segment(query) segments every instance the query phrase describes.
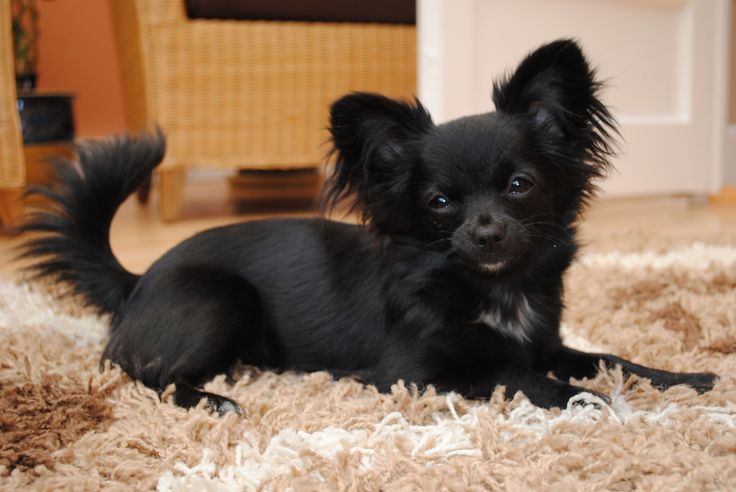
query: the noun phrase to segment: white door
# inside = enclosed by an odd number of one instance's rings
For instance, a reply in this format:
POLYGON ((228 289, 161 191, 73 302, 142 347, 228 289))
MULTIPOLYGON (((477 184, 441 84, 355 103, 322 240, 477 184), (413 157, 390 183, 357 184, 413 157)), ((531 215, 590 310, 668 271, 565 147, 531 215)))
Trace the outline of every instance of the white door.
POLYGON ((579 40, 601 79, 608 81, 602 97, 619 121, 623 137, 622 154, 615 162, 617 171, 602 187, 610 195, 633 195, 680 192, 701 194, 718 192, 722 183, 726 117, 726 89, 730 1, 725 0, 418 0, 419 54, 419 97, 426 103, 437 122, 493 109, 490 97, 492 80, 513 68, 525 54, 542 44, 561 37, 573 37, 579 40))

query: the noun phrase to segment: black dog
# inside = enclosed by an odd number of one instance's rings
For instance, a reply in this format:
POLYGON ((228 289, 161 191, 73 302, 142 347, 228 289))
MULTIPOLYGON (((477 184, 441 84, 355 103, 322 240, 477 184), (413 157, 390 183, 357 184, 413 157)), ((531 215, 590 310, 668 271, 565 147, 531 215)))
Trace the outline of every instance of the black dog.
POLYGON ((103 356, 157 391, 176 382, 175 402, 189 408, 205 397, 218 411, 241 410, 232 400, 200 390, 202 383, 238 362, 275 370, 328 371, 337 377, 352 375, 385 391, 399 379, 472 398, 489 396, 497 385, 504 385, 508 396, 520 391, 541 407, 563 406, 582 389, 568 383, 569 378, 592 377, 600 362, 646 378, 662 389, 683 382, 702 392, 714 386, 714 374, 680 374, 645 368, 611 355, 583 353, 563 346, 559 334, 564 275, 576 253, 575 220, 594 190, 593 181, 607 173, 616 123, 597 95, 600 86, 576 42, 561 40, 542 47, 525 58, 514 74, 494 86, 493 98, 497 111, 435 125, 420 102, 408 103, 359 92, 340 99, 331 106, 331 128, 337 161, 324 196, 327 207, 349 198, 365 220, 364 227, 323 220, 274 220, 244 223, 205 231, 176 246, 140 277, 125 270, 112 254, 107 233, 115 211, 161 161, 165 147, 161 136, 84 145, 79 148, 79 166, 62 170, 58 186, 41 192, 56 202, 57 211, 40 215, 24 229, 48 233, 29 242, 25 254, 38 259, 36 272, 65 279, 101 311, 112 315, 111 336, 103 356))

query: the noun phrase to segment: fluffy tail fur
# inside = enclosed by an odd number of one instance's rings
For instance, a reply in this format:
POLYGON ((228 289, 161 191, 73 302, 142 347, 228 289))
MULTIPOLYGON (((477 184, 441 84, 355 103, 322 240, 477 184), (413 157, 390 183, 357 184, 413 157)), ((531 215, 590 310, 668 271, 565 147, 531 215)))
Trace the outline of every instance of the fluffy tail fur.
POLYGON ((56 166, 56 179, 50 187, 28 189, 28 194, 37 194, 46 197, 52 205, 49 209, 32 214, 19 231, 42 233, 23 244, 21 257, 35 260, 28 268, 37 277, 53 277, 71 284, 75 292, 81 294, 101 312, 117 315, 140 277, 126 270, 114 256, 109 243, 109 231, 114 214, 122 202, 131 195, 162 160, 165 147, 163 136, 159 132, 154 135, 137 137, 122 137, 101 141, 85 142, 77 146, 78 162, 63 162, 56 166))

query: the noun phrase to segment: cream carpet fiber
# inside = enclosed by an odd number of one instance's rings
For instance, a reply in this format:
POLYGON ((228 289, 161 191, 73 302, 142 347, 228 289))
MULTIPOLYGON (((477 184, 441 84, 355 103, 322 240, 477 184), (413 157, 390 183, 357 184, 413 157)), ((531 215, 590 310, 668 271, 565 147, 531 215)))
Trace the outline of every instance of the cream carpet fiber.
POLYGON ((625 380, 615 370, 580 384, 612 396, 612 405, 593 405, 595 398, 583 392, 563 410, 546 411, 534 407, 521 395, 506 403, 497 391, 489 402, 469 402, 455 395, 420 394, 399 382, 388 396, 349 380, 332 381, 326 373, 277 375, 242 369, 242 377, 232 386, 219 376, 207 389, 235 398, 245 410, 245 417, 212 415, 203 406, 184 411, 109 366, 100 372, 98 362, 106 334, 105 320, 89 314, 72 298, 53 299, 39 287, 0 282, 0 489, 89 490, 105 489, 214 490, 455 490, 733 490, 736 475, 736 240, 726 239, 657 241, 631 235, 589 247, 567 277, 565 339, 578 348, 609 351, 643 364, 671 370, 716 372, 721 378, 713 391, 701 396, 684 386, 660 394, 645 381, 625 380))

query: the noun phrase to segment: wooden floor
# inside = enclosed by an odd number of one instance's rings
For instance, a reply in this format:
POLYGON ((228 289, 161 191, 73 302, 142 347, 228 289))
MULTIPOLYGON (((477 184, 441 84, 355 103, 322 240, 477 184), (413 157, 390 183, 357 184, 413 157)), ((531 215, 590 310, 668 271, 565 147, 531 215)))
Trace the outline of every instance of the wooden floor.
MULTIPOLYGON (((154 260, 175 244, 201 230, 238 221, 259 219, 275 216, 309 216, 314 214, 305 208, 275 210, 266 206, 248 208, 240 205, 241 212, 245 208, 247 213, 237 213, 235 204, 228 199, 228 186, 223 182, 195 183, 187 186, 182 219, 171 224, 161 221, 157 213, 155 194, 147 207, 142 207, 132 199, 123 204, 113 223, 111 240, 113 249, 123 265, 130 270, 137 273, 144 271, 154 260)), ((715 234, 721 232, 736 232, 736 205, 711 205, 706 200, 687 197, 658 197, 652 198, 598 200, 593 204, 581 225, 581 234, 584 240, 593 239, 601 235, 638 229, 657 235, 691 235, 699 233, 715 234)), ((10 261, 14 256, 12 248, 23 239, 0 236, 0 278, 18 279, 17 264, 10 261)))

